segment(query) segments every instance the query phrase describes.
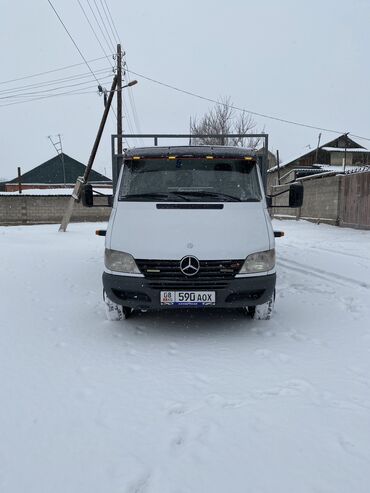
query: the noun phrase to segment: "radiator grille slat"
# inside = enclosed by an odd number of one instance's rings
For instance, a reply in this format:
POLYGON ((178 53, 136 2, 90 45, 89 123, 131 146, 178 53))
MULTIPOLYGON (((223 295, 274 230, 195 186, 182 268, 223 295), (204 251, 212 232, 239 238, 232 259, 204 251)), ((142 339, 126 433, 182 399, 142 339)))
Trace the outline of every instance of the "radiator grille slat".
POLYGON ((149 281, 149 286, 154 289, 199 290, 206 290, 225 289, 228 285, 228 281, 234 278, 239 271, 243 264, 244 260, 208 260, 200 261, 200 271, 195 275, 190 277, 183 274, 180 268, 180 260, 148 260, 138 259, 136 262, 141 272, 149 281))

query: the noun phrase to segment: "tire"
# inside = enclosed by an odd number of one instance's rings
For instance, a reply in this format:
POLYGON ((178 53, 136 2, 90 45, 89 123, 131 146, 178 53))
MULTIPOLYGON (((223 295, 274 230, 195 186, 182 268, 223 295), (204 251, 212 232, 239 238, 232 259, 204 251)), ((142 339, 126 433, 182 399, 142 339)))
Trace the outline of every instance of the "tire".
POLYGON ((119 321, 127 319, 132 313, 133 309, 129 307, 127 307, 117 304, 108 298, 105 291, 103 295, 104 299, 106 312, 106 316, 109 321, 119 321))
POLYGON ((268 301, 260 305, 252 306, 248 306, 245 311, 252 319, 257 320, 269 320, 271 317, 274 308, 275 296, 275 290, 271 297, 268 301))

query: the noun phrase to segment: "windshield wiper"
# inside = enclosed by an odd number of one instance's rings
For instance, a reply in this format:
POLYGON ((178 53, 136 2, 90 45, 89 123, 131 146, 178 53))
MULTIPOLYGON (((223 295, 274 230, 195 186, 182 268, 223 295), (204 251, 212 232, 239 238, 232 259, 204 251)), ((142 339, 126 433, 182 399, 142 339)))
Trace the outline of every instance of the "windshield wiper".
POLYGON ((222 199, 226 199, 229 201, 236 201, 240 202, 242 200, 241 199, 232 195, 226 194, 227 193, 209 191, 203 190, 205 191, 199 190, 181 190, 181 192, 171 192, 174 193, 178 193, 184 195, 190 195, 198 197, 212 197, 222 199))
POLYGON ((250 197, 245 200, 247 202, 260 202, 261 200, 260 198, 256 197, 250 197))
POLYGON ((134 194, 122 195, 118 198, 121 200, 133 200, 137 199, 139 200, 144 199, 142 200, 148 199, 152 199, 157 200, 155 199, 161 200, 166 199, 168 198, 168 194, 163 193, 151 192, 149 193, 142 193, 134 194))
POLYGON ((161 201, 171 200, 170 196, 174 195, 176 198, 180 197, 187 201, 190 200, 186 197, 182 197, 182 193, 172 192, 172 191, 168 193, 150 192, 146 193, 134 194, 123 195, 118 198, 122 201, 127 200, 143 200, 143 201, 152 199, 155 200, 163 200, 161 201))

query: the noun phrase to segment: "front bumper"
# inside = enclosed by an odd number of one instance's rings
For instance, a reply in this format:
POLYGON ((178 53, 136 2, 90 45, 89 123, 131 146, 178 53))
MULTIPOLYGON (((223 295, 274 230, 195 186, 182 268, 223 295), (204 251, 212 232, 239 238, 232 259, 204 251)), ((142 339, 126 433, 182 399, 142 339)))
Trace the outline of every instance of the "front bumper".
MULTIPOLYGON (((136 309, 148 310, 179 308, 179 306, 165 305, 160 305, 160 291, 168 291, 185 290, 182 288, 177 288, 173 286, 169 288, 165 281, 160 285, 153 286, 149 279, 144 277, 136 277, 122 276, 110 274, 103 272, 103 283, 104 289, 109 299, 118 304, 136 309)), ((270 298, 274 291, 276 282, 276 274, 262 276, 239 278, 234 278, 227 281, 226 286, 219 288, 215 288, 210 285, 207 289, 202 288, 201 291, 215 291, 216 295, 216 304, 209 307, 222 308, 236 308, 259 305, 265 303, 270 298)), ((190 285, 185 289, 189 291, 199 291, 200 289, 195 286, 191 287, 190 285)))

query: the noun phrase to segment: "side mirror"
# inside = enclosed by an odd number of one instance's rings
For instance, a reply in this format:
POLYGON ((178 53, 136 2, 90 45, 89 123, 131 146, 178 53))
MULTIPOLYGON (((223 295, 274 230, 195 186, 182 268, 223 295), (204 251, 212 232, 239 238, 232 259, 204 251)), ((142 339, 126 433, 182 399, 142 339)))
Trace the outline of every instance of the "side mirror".
POLYGON ((81 198, 83 206, 88 207, 93 207, 93 200, 94 202, 93 195, 93 189, 91 184, 87 184, 82 187, 81 194, 81 198))
POLYGON ((301 207, 303 202, 304 190, 303 185, 300 183, 294 183, 290 185, 289 190, 289 207, 294 208, 301 207))

